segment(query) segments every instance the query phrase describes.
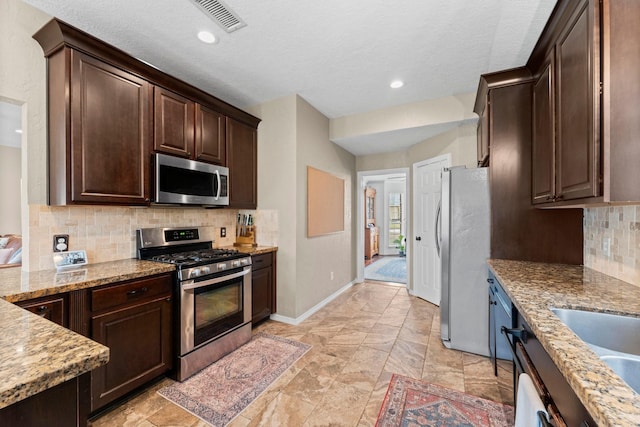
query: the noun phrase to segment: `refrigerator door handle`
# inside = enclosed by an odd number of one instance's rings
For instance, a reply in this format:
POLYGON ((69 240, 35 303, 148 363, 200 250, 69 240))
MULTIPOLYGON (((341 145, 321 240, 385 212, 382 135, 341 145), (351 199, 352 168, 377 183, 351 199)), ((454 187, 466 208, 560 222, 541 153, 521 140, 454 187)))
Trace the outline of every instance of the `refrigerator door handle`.
POLYGON ((438 203, 436 211, 436 219, 434 229, 434 236, 437 253, 440 258, 441 255, 441 251, 440 242, 441 238, 440 234, 438 227, 439 227, 441 212, 441 200, 439 200, 438 203))

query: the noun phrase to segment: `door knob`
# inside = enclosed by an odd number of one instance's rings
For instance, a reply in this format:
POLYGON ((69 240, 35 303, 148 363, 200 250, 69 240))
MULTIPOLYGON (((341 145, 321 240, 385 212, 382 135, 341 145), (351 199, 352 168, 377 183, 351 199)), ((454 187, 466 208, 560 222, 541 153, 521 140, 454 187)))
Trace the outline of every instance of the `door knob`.
POLYGON ((416 241, 421 241, 421 236, 416 236, 416 241))

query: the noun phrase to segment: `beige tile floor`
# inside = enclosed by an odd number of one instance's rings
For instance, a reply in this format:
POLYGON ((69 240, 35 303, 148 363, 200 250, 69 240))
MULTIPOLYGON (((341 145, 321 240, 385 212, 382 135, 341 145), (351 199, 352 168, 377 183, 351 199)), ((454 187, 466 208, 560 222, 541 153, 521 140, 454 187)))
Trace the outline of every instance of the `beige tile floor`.
MULTIPOLYGON (((438 307, 409 295, 404 287, 377 282, 366 282, 354 286, 297 327, 269 320, 257 326, 253 331, 277 335, 311 344, 312 348, 236 418, 230 423, 229 427, 260 426, 348 426, 365 427, 374 425, 392 373, 418 378, 499 402, 513 404, 510 362, 499 363, 499 377, 494 377, 492 364, 488 358, 445 348, 440 341, 438 307)), ((90 425, 94 427, 117 426, 207 426, 207 424, 157 394, 156 390, 173 380, 164 379, 125 403, 94 420, 90 425)))

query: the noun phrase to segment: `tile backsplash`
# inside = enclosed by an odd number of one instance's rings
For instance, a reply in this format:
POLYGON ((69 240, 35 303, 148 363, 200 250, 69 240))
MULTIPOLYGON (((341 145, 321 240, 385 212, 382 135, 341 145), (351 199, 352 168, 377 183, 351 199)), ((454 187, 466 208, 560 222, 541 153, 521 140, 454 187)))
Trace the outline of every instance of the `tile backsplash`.
POLYGON ((636 285, 640 287, 640 225, 640 206, 617 206, 613 207, 584 208, 584 265, 591 268, 636 285), (610 249, 608 254, 605 249, 608 242, 610 249))
MULTIPOLYGON (((235 239, 237 210, 228 209, 178 208, 147 208, 79 206, 69 207, 59 207, 39 205, 29 205, 29 270, 33 271, 53 268, 52 254, 53 234, 68 234, 70 238, 70 250, 86 250, 90 264, 136 257, 135 230, 139 228, 158 227, 198 226, 202 228, 204 238, 214 241, 214 247, 233 245, 235 239), (226 227, 226 238, 220 237, 220 227, 226 227)), ((239 211, 243 213, 252 213, 255 217, 257 243, 261 245, 277 246, 277 211, 239 211)))

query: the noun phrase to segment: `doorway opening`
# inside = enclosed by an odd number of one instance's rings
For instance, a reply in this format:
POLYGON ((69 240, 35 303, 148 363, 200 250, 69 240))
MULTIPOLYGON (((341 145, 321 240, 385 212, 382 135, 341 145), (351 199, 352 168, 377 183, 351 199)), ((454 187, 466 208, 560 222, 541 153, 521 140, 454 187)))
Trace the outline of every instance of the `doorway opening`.
POLYGON ((408 233, 408 218, 409 206, 408 183, 408 168, 358 172, 359 194, 357 205, 358 209, 358 264, 358 281, 375 280, 393 283, 408 287, 410 278, 407 272, 407 256, 406 237, 408 233))

